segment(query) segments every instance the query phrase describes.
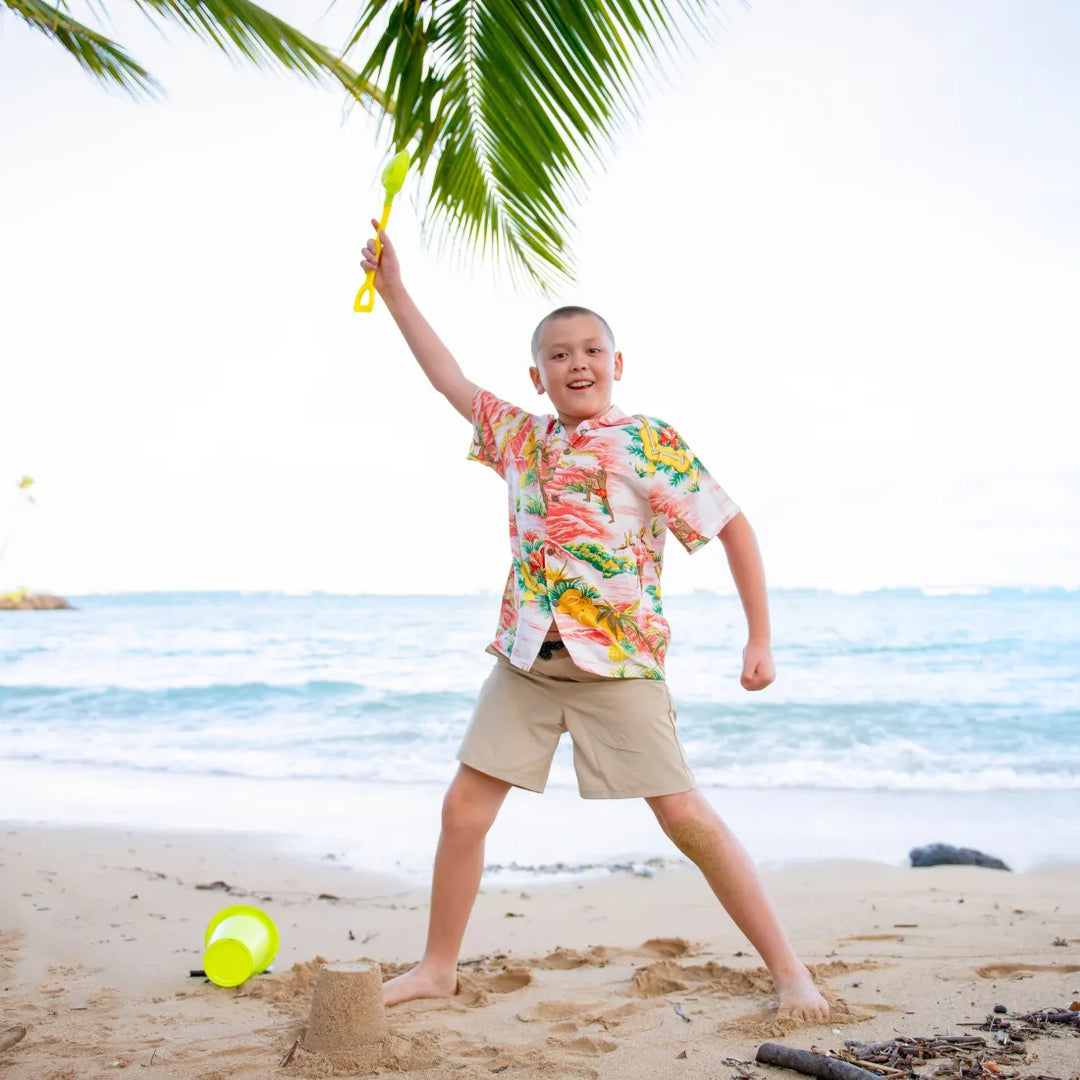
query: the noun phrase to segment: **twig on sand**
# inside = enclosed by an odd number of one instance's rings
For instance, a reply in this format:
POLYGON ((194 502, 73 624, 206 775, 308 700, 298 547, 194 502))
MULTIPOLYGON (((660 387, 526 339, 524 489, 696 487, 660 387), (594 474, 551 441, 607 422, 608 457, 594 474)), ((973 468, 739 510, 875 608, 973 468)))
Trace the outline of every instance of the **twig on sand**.
POLYGON ((299 1038, 292 1045, 280 1061, 279 1067, 286 1067, 292 1062, 299 1046, 299 1038))

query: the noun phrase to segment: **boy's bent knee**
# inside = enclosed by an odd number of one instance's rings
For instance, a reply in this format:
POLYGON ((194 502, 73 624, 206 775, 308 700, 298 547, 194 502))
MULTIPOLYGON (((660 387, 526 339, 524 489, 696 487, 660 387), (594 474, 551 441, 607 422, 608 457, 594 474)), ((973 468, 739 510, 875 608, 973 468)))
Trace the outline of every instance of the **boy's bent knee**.
POLYGON ((485 834, 493 823, 510 785, 464 766, 447 792, 442 805, 442 827, 446 831, 462 834, 485 834))
POLYGON ((703 816, 713 816, 713 811, 698 789, 673 794, 646 798, 646 801, 656 816, 663 829, 670 833, 671 828, 682 822, 692 822, 701 820, 703 816))
POLYGON ((458 801, 447 800, 443 806, 441 823, 443 833, 457 836, 484 837, 492 824, 495 816, 478 813, 476 808, 463 805, 458 801))

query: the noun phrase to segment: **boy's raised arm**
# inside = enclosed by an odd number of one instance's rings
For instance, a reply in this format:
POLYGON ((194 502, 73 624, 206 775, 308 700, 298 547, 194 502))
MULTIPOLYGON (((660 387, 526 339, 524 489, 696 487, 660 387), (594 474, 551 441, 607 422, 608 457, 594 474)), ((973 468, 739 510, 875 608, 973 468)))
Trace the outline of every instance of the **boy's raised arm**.
MULTIPOLYGON (((435 389, 442 393, 462 416, 472 422, 472 399, 478 387, 465 376, 456 360, 421 313, 402 283, 398 258, 384 230, 380 235, 383 250, 376 260, 374 239, 369 240, 363 251, 362 266, 365 272, 376 270, 375 287, 425 374, 435 389)), ((373 219, 372 224, 377 228, 378 222, 373 219)))

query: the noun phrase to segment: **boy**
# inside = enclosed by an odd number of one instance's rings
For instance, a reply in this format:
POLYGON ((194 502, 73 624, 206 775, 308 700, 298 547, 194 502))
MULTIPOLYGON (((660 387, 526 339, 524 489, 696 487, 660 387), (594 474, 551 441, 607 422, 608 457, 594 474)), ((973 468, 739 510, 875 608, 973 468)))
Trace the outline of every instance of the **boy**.
POLYGON ((671 841, 700 868, 713 892, 768 965, 778 993, 779 1016, 814 1022, 826 1019, 828 1006, 797 958, 745 851, 697 789, 680 745, 662 668, 669 635, 660 604, 660 569, 666 527, 691 551, 720 535, 750 628, 741 682, 746 690, 761 690, 775 679, 763 569, 754 534, 745 518, 668 424, 643 416, 625 416, 611 404, 613 384, 621 378, 623 362, 606 321, 584 308, 562 308, 545 317, 533 335, 531 376, 536 392, 549 395, 557 416, 532 416, 470 383, 404 288, 394 248, 384 232, 380 258, 371 239, 364 250, 363 270, 376 271, 375 286, 430 383, 475 427, 470 458, 492 466, 508 483, 513 560, 494 641, 488 650, 496 658, 458 756, 461 764, 443 803, 442 828, 434 866, 428 937, 420 965, 383 985, 385 1003, 455 994, 459 950, 481 878, 485 837, 511 786, 542 792, 559 736, 570 729, 580 793, 587 798, 644 797, 671 841))

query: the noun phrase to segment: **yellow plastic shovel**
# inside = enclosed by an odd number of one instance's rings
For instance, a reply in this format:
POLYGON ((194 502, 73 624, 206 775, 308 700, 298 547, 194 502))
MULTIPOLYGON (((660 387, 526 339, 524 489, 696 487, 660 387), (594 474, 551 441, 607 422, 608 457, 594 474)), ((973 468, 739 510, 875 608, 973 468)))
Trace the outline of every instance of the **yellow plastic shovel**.
MULTIPOLYGON (((385 190, 385 202, 376 237, 376 258, 381 252, 381 242, 378 235, 387 225, 393 199, 402 186, 408 169, 410 158, 407 150, 403 150, 392 158, 383 171, 382 180, 385 190)), ((364 284, 359 291, 354 302, 354 312, 369 312, 373 310, 375 295, 374 283, 375 271, 368 271, 364 284)))

